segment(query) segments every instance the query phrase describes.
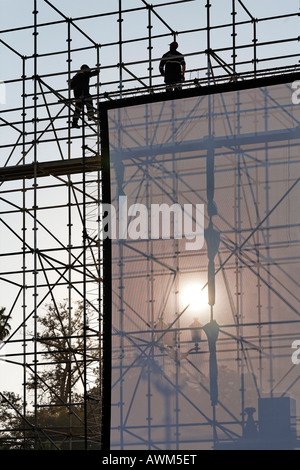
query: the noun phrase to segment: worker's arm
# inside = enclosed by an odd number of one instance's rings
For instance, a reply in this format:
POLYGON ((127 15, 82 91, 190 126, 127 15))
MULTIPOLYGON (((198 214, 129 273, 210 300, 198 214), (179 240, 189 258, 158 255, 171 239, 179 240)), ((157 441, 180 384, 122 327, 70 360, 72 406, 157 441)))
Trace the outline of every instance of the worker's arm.
POLYGON ((95 70, 90 72, 90 77, 94 76, 99 75, 99 69, 97 69, 95 70))

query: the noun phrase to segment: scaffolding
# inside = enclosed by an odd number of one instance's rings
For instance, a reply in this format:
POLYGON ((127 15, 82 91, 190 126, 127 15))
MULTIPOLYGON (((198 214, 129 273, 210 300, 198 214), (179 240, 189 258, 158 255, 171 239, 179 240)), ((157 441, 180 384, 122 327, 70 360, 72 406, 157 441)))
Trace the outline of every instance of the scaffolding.
MULTIPOLYGON (((299 72, 298 33, 299 11, 287 11, 287 5, 277 14, 258 18, 246 1, 234 0, 225 3, 228 22, 216 21, 220 1, 181 0, 150 3, 143 0, 109 2, 109 8, 95 4, 87 14, 76 16, 77 5, 70 1, 58 7, 58 1, 38 0, 23 2, 15 0, 10 3, 20 10, 20 24, 0 28, 0 46, 5 62, 12 65, 3 72, 0 92, 5 87, 7 102, 1 105, 0 221, 1 225, 0 280, 0 307, 4 307, 10 329, 2 344, 2 374, 0 394, 2 404, 9 418, 7 426, 1 425, 1 441, 4 448, 43 449, 108 449, 110 444, 110 410, 101 403, 110 403, 110 356, 111 350, 110 319, 105 317, 103 300, 107 306, 112 300, 110 277, 111 262, 116 262, 121 272, 123 268, 122 251, 117 260, 110 257, 103 235, 102 199, 111 191, 102 177, 106 161, 101 156, 106 150, 107 129, 96 120, 89 122, 84 112, 79 132, 70 127, 76 105, 68 83, 83 62, 100 71, 100 78, 91 85, 95 108, 106 111, 122 103, 164 99, 165 89, 158 67, 165 44, 178 40, 187 62, 186 80, 182 85, 183 96, 229 83, 234 84, 271 77, 289 76, 299 72), (54 369, 65 377, 63 394, 51 373, 54 369), (288 22, 290 36, 272 35, 284 22, 288 22), (49 331, 49 321, 55 317, 56 329, 49 331), (42 323, 48 320, 48 336, 42 323)), ((235 300, 227 287, 236 320, 241 322, 243 274, 238 251, 235 255, 235 300)), ((235 210, 235 247, 242 244, 239 200, 244 189, 241 185, 241 166, 235 172, 236 205, 235 210)), ((147 270, 148 309, 153 308, 151 294, 153 271, 151 254, 147 270)), ((261 288, 259 239, 256 248, 258 297, 261 288)), ((231 339, 240 362, 244 343, 231 339)), ((118 295, 122 297, 124 276, 118 272, 118 295)), ((170 445, 180 447, 180 429, 176 427, 176 440, 170 445)), ((261 333, 260 300, 256 325, 261 333)), ((269 324, 272 317, 272 302, 269 301, 269 324)), ((177 324, 175 336, 185 333, 177 324)), ((164 446, 166 442, 163 438, 156 447, 164 446)), ((145 182, 150 192, 149 174, 145 182)), ((260 347, 266 339, 259 335, 260 347)), ((147 431, 151 435, 150 414, 147 431)), ((119 138, 123 127, 116 127, 119 138)), ((157 326, 150 334, 158 335, 157 326)), ((272 273, 268 273, 270 286, 272 273)), ((240 339, 244 331, 239 328, 240 339)))

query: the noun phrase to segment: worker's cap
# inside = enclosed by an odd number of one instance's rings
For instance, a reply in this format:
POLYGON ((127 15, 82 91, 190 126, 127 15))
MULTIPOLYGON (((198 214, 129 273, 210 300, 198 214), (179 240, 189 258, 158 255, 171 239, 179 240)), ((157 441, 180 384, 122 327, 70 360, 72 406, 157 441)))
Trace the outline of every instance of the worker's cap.
POLYGON ((178 47, 178 43, 175 41, 174 41, 170 43, 170 48, 175 49, 178 47))
POLYGON ((90 68, 87 64, 83 64, 81 67, 81 70, 87 69, 91 69, 90 68))

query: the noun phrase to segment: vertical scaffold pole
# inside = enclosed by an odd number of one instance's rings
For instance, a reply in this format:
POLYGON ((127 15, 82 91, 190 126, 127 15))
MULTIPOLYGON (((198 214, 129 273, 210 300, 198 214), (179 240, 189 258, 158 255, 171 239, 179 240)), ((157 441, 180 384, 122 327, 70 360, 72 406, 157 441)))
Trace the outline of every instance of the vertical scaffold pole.
POLYGON ((33 80, 33 93, 34 107, 33 130, 34 139, 33 140, 34 168, 33 197, 33 280, 33 309, 34 313, 33 317, 34 329, 34 349, 33 353, 34 359, 33 358, 34 366, 33 364, 34 374, 34 416, 35 438, 35 448, 37 448, 38 442, 38 436, 37 432, 38 426, 38 386, 37 381, 38 373, 37 369, 38 359, 37 340, 38 330, 37 326, 38 322, 37 306, 38 286, 38 269, 37 264, 38 260, 37 219, 37 212, 38 204, 37 191, 38 189, 37 178, 38 150, 37 145, 37 133, 38 111, 37 102, 38 98, 37 94, 38 76, 37 78, 38 70, 38 43, 37 38, 38 34, 37 27, 38 9, 37 0, 34 0, 34 8, 33 13, 34 17, 33 46, 34 50, 33 59, 34 67, 33 80))
POLYGON ((258 43, 257 34, 257 19, 255 18, 252 19, 253 23, 253 40, 254 46, 253 44, 254 52, 254 60, 253 58, 254 66, 254 78, 258 77, 257 76, 257 41, 258 43))
POLYGON ((210 0, 208 0, 206 5, 207 11, 207 24, 206 28, 207 34, 207 75, 208 85, 210 85, 211 69, 210 53, 211 47, 210 28, 210 11, 211 5, 210 0))
POLYGON ((119 88, 120 98, 122 97, 123 81, 123 54, 122 25, 123 20, 122 15, 122 0, 119 0, 119 14, 118 18, 119 28, 119 88))
MULTIPOLYGON (((26 419, 27 412, 27 390, 26 386, 27 378, 27 370, 26 368, 27 358, 26 323, 26 261, 26 188, 26 181, 24 178, 23 183, 23 225, 22 229, 23 233, 23 266, 22 264, 23 276, 22 309, 23 313, 23 346, 22 344, 23 350, 23 414, 26 419)), ((26 59, 27 58, 23 57, 22 64, 22 159, 22 163, 25 164, 26 148, 26 59)), ((24 431, 24 449, 26 449, 26 431, 24 431)))
POLYGON ((232 0, 232 43, 233 53, 232 51, 233 66, 234 76, 236 73, 236 59, 237 55, 236 54, 236 35, 237 37, 236 28, 236 16, 237 14, 236 9, 236 5, 235 0, 232 0))
MULTIPOLYGON (((72 310, 72 271, 70 268, 68 271, 68 331, 69 339, 68 343, 69 347, 69 352, 68 361, 69 359, 68 370, 69 375, 71 378, 72 362, 72 310)), ((72 266, 72 200, 71 175, 68 175, 68 248, 68 265, 72 266)), ((73 445, 72 432, 73 419, 72 400, 72 387, 70 379, 68 393, 69 405, 68 409, 69 415, 69 428, 70 432, 69 439, 69 450, 72 450, 73 445)), ((67 42, 68 48, 67 55, 68 77, 68 84, 70 83, 71 75, 71 65, 72 61, 71 56, 71 21, 67 20, 67 42)), ((68 108, 68 138, 67 142, 68 148, 68 159, 72 158, 71 151, 72 147, 71 136, 71 129, 70 125, 71 119, 71 105, 68 108)), ((71 101, 71 91, 68 85, 68 100, 71 101)))
POLYGON ((88 450, 88 437, 87 410, 88 400, 87 377, 87 333, 88 329, 87 318, 87 276, 86 272, 87 266, 87 238, 86 203, 86 143, 85 128, 84 105, 83 101, 82 112, 82 152, 83 168, 82 191, 83 202, 82 215, 82 220, 83 228, 82 232, 83 254, 83 378, 84 412, 84 450, 88 450))
POLYGON ((151 90, 153 84, 152 75, 153 68, 152 65, 152 48, 153 50, 152 41, 152 27, 153 29, 152 22, 152 5, 147 5, 148 13, 148 27, 147 25, 148 31, 148 47, 149 55, 148 53, 149 61, 149 65, 148 69, 149 73, 149 86, 151 90))

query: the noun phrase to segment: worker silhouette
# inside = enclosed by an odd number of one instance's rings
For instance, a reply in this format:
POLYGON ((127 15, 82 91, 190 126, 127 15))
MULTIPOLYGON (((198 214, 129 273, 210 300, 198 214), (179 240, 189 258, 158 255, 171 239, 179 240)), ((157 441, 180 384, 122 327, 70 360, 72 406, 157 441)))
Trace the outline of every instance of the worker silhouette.
POLYGON ((170 50, 162 56, 159 67, 160 72, 164 79, 166 86, 167 91, 172 91, 181 89, 181 84, 184 80, 185 69, 186 65, 184 57, 177 49, 179 44, 175 41, 170 44, 170 50))
POLYGON ((75 110, 72 123, 72 128, 79 128, 78 121, 83 110, 86 105, 88 118, 90 120, 94 119, 94 113, 92 97, 89 91, 90 82, 90 78, 94 76, 99 75, 99 70, 92 71, 87 64, 82 65, 80 70, 71 80, 71 89, 73 90, 75 99, 75 110))

